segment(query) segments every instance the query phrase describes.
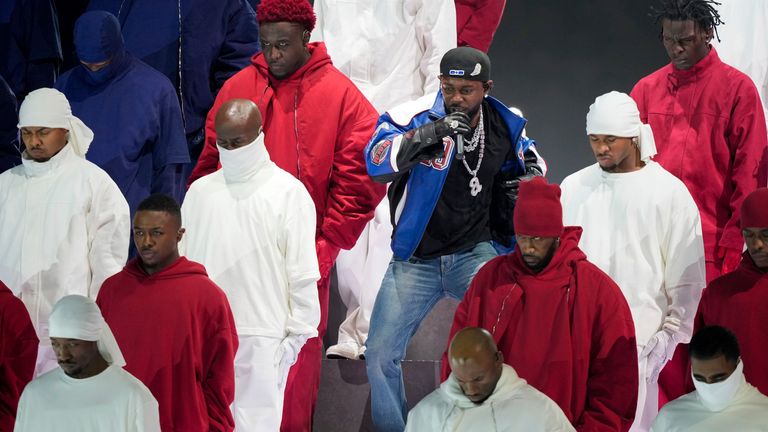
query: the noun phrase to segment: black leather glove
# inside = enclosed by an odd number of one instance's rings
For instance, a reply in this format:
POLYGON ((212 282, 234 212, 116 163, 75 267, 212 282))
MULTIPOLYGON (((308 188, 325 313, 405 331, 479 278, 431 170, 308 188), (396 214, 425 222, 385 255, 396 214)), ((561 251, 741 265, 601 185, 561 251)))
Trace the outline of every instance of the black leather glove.
POLYGON ((525 175, 512 179, 504 181, 502 184, 502 186, 509 200, 513 207, 515 207, 519 192, 519 186, 521 182, 530 180, 535 177, 541 174, 525 174, 525 175))
POLYGON ((504 189, 507 196, 513 207, 516 203, 519 191, 520 182, 530 180, 537 176, 543 176, 543 169, 537 164, 538 160, 536 154, 531 151, 529 151, 524 154, 525 168, 525 174, 516 178, 506 179, 502 180, 502 188, 504 189))
POLYGON ((494 183, 490 217, 490 223, 492 238, 497 242, 507 247, 511 246, 511 237, 514 236, 513 213, 518 197, 520 182, 529 180, 534 177, 543 175, 543 169, 537 164, 538 159, 535 153, 529 151, 524 154, 525 168, 525 174, 514 178, 511 173, 499 173, 494 183))
POLYGON ((417 128, 406 132, 403 136, 397 156, 397 163, 400 171, 406 170, 420 162, 442 156, 444 151, 443 138, 467 133, 471 130, 469 123, 469 118, 464 112, 455 112, 417 128))
POLYGON ((436 137, 441 138, 448 136, 455 136, 459 134, 466 134, 471 130, 470 119, 467 114, 460 112, 454 112, 449 114, 434 122, 436 137))

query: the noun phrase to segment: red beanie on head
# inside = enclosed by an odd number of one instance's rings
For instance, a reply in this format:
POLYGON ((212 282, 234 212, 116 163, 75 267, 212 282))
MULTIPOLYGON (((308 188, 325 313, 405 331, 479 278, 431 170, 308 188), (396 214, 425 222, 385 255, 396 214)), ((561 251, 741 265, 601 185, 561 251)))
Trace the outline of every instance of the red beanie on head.
POLYGON ((755 190, 748 195, 742 202, 740 216, 740 226, 742 229, 749 228, 763 228, 768 227, 768 188, 764 187, 755 190))
POLYGON ((514 211, 514 227, 517 234, 542 237, 558 237, 562 235, 564 229, 563 225, 562 208, 560 201, 561 191, 559 186, 555 184, 548 184, 544 177, 535 177, 528 181, 522 181, 519 186, 518 199, 514 211))

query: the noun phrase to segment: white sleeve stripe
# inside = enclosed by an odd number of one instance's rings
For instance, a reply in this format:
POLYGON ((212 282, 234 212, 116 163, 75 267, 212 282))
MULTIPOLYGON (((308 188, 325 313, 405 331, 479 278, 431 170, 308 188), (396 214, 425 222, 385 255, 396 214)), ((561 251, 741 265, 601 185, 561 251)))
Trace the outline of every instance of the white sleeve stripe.
POLYGON ((528 148, 536 155, 537 160, 536 162, 538 166, 542 168, 542 174, 546 176, 548 169, 547 163, 546 162, 541 156, 534 145, 532 145, 528 148))
POLYGON ((397 135, 392 141, 392 145, 390 151, 390 163, 394 172, 398 172, 399 171, 397 163, 397 157, 403 137, 403 135, 397 135))
POLYGON ((408 186, 406 182, 406 186, 404 190, 403 194, 400 199, 396 206, 394 217, 394 221, 395 225, 397 225, 404 208, 408 193, 408 186))

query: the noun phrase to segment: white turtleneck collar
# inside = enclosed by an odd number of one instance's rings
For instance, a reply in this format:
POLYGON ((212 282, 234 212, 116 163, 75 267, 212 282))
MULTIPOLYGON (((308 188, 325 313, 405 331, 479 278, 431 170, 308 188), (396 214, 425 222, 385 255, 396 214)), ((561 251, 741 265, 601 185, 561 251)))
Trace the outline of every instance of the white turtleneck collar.
MULTIPOLYGON (((515 370, 509 365, 503 364, 501 375, 491 395, 483 403, 493 403, 499 400, 504 400, 510 397, 510 395, 520 390, 527 382, 518 376, 515 370)), ((466 397, 454 375, 452 373, 447 380, 442 383, 440 387, 445 397, 455 405, 463 409, 476 408, 480 406, 476 404, 466 397)))
POLYGON ((29 177, 41 177, 55 170, 72 157, 75 157, 70 144, 68 142, 58 153, 45 162, 38 162, 30 158, 25 150, 22 154, 21 160, 23 165, 25 174, 29 177))
POLYGON ((269 156, 264 143, 264 134, 260 133, 254 141, 242 147, 232 150, 228 150, 216 145, 219 151, 220 161, 225 180, 229 183, 243 182, 248 180, 260 171, 269 161, 269 156))

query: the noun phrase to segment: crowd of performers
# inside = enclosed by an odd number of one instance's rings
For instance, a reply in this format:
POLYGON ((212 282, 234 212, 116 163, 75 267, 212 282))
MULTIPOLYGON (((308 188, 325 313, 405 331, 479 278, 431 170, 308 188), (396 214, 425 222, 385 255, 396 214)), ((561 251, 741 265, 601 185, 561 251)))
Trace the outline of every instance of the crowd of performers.
MULTIPOLYGON (((72 41, 79 65, 58 76, 62 53, 51 1, 16 0, 0 19, 4 60, 0 72, 0 348, 0 431, 310 431, 320 382, 321 357, 365 360, 372 418, 376 431, 763 431, 768 423, 767 327, 761 322, 768 305, 768 141, 759 69, 752 63, 750 76, 719 58, 730 46, 717 35, 725 20, 768 15, 757 3, 736 10, 709 0, 660 0, 652 9, 670 63, 640 80, 630 91, 601 94, 587 110, 583 152, 591 151, 596 162, 553 184, 544 178, 559 155, 539 151, 521 111, 491 96, 494 83, 488 49, 505 1, 415 0, 378 1, 286 0, 152 3, 94 0, 74 24, 72 41), (409 411, 401 366, 408 343, 432 308, 444 297, 459 299, 442 362, 442 384, 409 411), (323 348, 333 267, 347 314, 335 346, 323 348)), ((760 28, 742 27, 740 41, 760 28)))

